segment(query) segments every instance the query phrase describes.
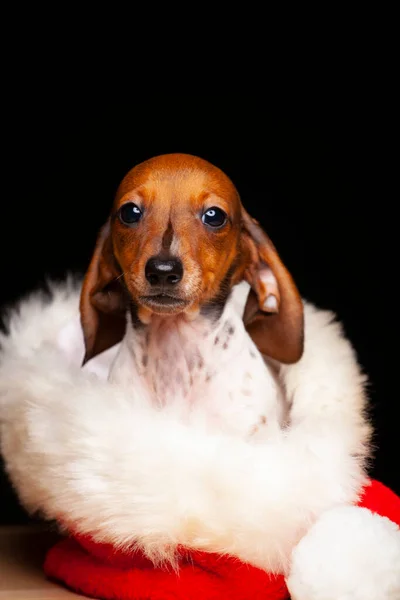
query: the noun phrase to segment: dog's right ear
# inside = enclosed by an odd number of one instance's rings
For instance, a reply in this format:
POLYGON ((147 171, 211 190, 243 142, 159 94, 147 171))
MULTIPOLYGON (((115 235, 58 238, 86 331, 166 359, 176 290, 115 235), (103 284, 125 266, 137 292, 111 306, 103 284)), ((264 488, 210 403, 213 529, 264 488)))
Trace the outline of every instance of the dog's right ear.
POLYGON ((256 220, 254 219, 242 207, 242 247, 244 256, 248 257, 245 274, 245 278, 251 286, 243 317, 246 329, 261 353, 280 362, 287 364, 295 363, 301 358, 304 348, 304 326, 303 303, 298 290, 290 274, 286 268, 272 242, 256 220))
POLYGON ((123 337, 126 325, 126 312, 127 304, 125 292, 122 283, 122 274, 114 256, 110 231, 110 225, 108 221, 100 231, 93 256, 83 282, 80 300, 80 311, 85 347, 85 353, 83 364, 98 354, 106 350, 120 341, 123 337))

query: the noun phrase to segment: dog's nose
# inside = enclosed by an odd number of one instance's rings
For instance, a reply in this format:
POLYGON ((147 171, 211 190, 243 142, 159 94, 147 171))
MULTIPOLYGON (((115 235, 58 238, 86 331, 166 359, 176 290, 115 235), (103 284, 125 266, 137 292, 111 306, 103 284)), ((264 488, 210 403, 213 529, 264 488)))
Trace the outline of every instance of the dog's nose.
POLYGON ((183 268, 182 263, 179 259, 161 260, 156 257, 152 257, 146 262, 145 273, 146 278, 151 285, 174 285, 180 282, 183 276, 183 268))

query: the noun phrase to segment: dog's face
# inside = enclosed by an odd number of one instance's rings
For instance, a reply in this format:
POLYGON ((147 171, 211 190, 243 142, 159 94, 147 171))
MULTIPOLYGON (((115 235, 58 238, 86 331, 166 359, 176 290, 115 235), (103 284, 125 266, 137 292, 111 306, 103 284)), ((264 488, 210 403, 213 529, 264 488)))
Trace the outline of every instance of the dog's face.
POLYGON ((145 318, 154 313, 162 315, 173 315, 182 312, 194 315, 208 302, 218 296, 228 273, 233 275, 241 266, 237 259, 240 253, 241 207, 237 192, 230 180, 217 168, 200 159, 185 156, 167 155, 150 160, 129 172, 120 185, 115 200, 110 223, 113 252, 120 268, 124 282, 132 299, 141 309, 140 314, 145 318))
POLYGON ((133 168, 124 178, 117 191, 110 218, 102 230, 82 289, 81 314, 86 347, 86 361, 122 338, 127 307, 132 303, 142 323, 149 323, 153 314, 169 317, 183 313, 187 319, 194 319, 204 307, 223 303, 233 285, 246 278, 253 290, 245 310, 245 318, 250 335, 272 357, 289 363, 299 359, 302 351, 302 303, 292 280, 267 236, 243 208, 236 187, 221 170, 200 158, 181 154, 171 154, 153 158, 133 168))

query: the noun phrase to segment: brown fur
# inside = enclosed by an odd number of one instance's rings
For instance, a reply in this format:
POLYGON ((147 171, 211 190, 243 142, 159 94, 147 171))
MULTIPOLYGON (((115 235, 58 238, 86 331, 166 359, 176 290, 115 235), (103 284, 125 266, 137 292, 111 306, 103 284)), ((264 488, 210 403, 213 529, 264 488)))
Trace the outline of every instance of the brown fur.
POLYGON ((149 284, 145 277, 145 265, 150 257, 159 256, 166 259, 177 256, 182 262, 185 276, 176 288, 183 305, 162 309, 166 317, 182 313, 193 319, 201 307, 218 297, 223 282, 231 287, 245 278, 253 289, 246 306, 244 320, 249 333, 262 353, 282 362, 296 362, 303 352, 303 311, 301 299, 292 278, 281 261, 272 243, 256 221, 251 218, 242 206, 237 190, 231 181, 220 169, 197 157, 181 154, 170 154, 153 158, 133 168, 125 177, 117 190, 110 218, 100 233, 92 260, 84 281, 81 298, 81 316, 86 348, 85 361, 119 341, 124 332, 124 316, 129 298, 139 307, 139 316, 149 318, 154 310, 145 305, 144 298, 149 292, 149 284), (258 276, 264 266, 271 270, 278 284, 278 311, 274 314, 268 313, 262 308, 268 292, 258 276), (143 218, 133 227, 126 227, 117 217, 118 209, 127 202, 134 202, 143 210, 143 218), (201 221, 202 214, 214 205, 220 208, 229 216, 226 225, 217 231, 207 228, 201 221))

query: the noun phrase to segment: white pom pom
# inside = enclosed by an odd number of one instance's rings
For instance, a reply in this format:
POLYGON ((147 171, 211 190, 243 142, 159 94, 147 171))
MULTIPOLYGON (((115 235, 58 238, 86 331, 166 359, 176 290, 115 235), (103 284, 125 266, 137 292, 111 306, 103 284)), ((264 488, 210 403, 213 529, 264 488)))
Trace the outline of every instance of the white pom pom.
POLYGON ((287 581, 292 600, 400 600, 400 529, 396 524, 364 508, 356 507, 343 507, 328 511, 316 523, 293 551, 291 571, 287 581))

